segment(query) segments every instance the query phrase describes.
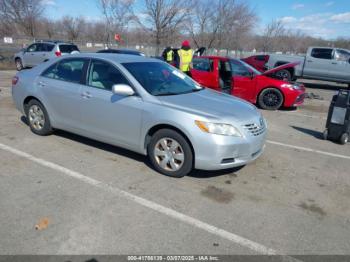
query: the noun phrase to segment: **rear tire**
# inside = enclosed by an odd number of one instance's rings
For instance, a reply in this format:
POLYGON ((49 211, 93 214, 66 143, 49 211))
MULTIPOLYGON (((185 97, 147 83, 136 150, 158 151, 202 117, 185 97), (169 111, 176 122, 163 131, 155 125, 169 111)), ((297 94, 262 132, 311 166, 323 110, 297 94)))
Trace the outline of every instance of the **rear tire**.
POLYGON ((276 72, 275 75, 278 79, 289 81, 293 80, 292 79, 292 75, 290 71, 286 69, 282 69, 282 70, 276 72))
POLYGON ((188 142, 182 135, 175 131, 170 129, 161 129, 156 132, 152 137, 150 142, 147 147, 148 156, 154 168, 159 172, 165 175, 173 177, 180 178, 186 175, 192 171, 193 167, 193 154, 190 146, 188 142))
POLYGON ((15 63, 17 71, 20 71, 24 69, 23 66, 22 60, 20 58, 16 58, 15 61, 15 63))
POLYGON ((52 126, 51 126, 48 114, 45 108, 38 100, 33 99, 29 101, 29 102, 25 107, 25 111, 28 123, 29 126, 32 132, 38 135, 42 136, 46 136, 52 134, 53 130, 52 126))
POLYGON ((284 100, 282 93, 278 89, 274 88, 265 88, 260 94, 258 98, 258 104, 262 109, 269 110, 276 110, 280 108, 283 104, 284 100))
POLYGON ((345 133, 340 137, 339 143, 340 141, 340 144, 344 145, 345 144, 349 141, 349 134, 345 133))

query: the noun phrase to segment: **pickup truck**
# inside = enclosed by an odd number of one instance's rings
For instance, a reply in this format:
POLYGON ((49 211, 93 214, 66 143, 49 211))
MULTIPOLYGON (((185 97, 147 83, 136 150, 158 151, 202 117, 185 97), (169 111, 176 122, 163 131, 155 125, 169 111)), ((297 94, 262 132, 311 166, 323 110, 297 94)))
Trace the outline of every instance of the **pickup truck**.
POLYGON ((281 79, 294 80, 298 78, 303 78, 336 82, 341 83, 346 83, 350 86, 350 51, 345 49, 326 47, 309 47, 305 56, 291 55, 285 55, 271 54, 266 65, 267 69, 271 69, 284 64, 294 62, 299 62, 301 63, 293 68, 283 69, 275 74, 281 79))

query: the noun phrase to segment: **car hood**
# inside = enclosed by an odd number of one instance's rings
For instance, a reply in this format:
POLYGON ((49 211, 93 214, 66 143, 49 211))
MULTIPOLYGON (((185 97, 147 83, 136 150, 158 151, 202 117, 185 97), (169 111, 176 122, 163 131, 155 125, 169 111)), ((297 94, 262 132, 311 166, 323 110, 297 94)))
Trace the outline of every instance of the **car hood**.
POLYGON ((167 106, 193 114, 217 121, 225 121, 229 122, 233 121, 242 123, 243 122, 255 121, 262 116, 255 106, 241 99, 209 89, 204 89, 204 90, 187 94, 167 96, 161 96, 157 97, 161 103, 167 106))
POLYGON ((268 75, 275 72, 282 70, 282 69, 291 68, 295 67, 295 66, 300 64, 301 63, 299 60, 298 62, 294 62, 285 64, 282 65, 271 69, 266 71, 261 75, 268 75))

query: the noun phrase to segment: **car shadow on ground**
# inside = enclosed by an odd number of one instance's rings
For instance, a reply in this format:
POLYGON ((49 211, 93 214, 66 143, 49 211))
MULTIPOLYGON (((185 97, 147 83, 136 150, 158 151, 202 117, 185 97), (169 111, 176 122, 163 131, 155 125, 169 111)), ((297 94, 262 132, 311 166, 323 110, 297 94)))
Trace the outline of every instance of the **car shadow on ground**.
POLYGON ((346 89, 348 88, 346 84, 336 85, 338 84, 324 83, 312 83, 304 81, 297 81, 300 83, 304 84, 305 87, 312 89, 316 89, 327 90, 336 91, 340 89, 346 89))
POLYGON ((221 176, 225 176, 226 175, 235 173, 245 167, 246 166, 241 166, 237 167, 214 171, 196 170, 194 170, 187 176, 195 178, 203 179, 221 176))
MULTIPOLYGON (((118 155, 126 157, 142 163, 144 164, 152 170, 154 170, 152 165, 149 160, 148 157, 129 150, 101 142, 88 138, 62 130, 55 130, 54 135, 67 139, 84 144, 88 146, 92 147, 112 153, 118 155)), ((244 166, 229 169, 214 171, 194 170, 187 176, 195 178, 201 178, 201 179, 214 177, 226 175, 239 171, 244 166)), ((21 121, 28 126, 28 122, 26 117, 22 115, 21 121)))
POLYGON ((301 132, 309 135, 321 140, 323 140, 323 133, 321 132, 310 129, 294 126, 290 126, 294 129, 301 132))

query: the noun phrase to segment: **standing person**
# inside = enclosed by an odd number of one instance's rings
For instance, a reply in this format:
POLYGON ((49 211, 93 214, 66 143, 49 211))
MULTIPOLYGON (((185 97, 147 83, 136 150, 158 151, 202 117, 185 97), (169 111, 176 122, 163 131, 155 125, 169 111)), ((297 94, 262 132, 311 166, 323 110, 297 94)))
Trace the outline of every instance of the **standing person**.
POLYGON ((188 40, 184 40, 182 44, 181 49, 178 50, 179 62, 179 69, 184 73, 191 77, 191 67, 193 55, 193 51, 190 46, 190 42, 188 40))
POLYGON ((162 55, 164 60, 168 63, 173 65, 174 63, 174 50, 173 52, 172 47, 166 47, 164 51, 163 50, 163 55, 162 55))

